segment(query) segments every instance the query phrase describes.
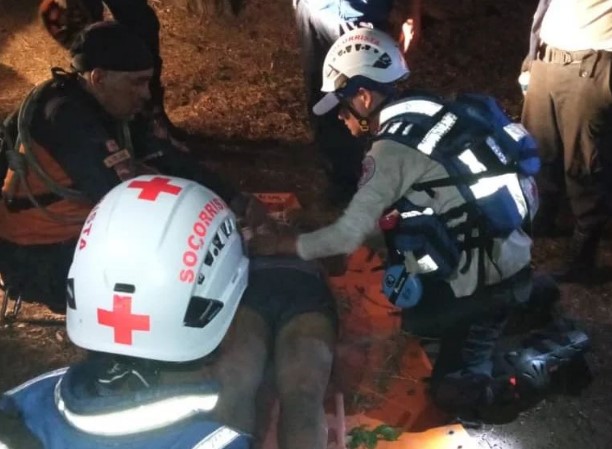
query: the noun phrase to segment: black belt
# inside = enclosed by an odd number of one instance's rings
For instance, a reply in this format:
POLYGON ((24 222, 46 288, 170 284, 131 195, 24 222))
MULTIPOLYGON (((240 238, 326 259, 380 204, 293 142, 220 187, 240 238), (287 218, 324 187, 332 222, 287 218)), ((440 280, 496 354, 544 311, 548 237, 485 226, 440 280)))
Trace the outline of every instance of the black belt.
POLYGON ((563 50, 543 44, 539 48, 537 54, 537 59, 547 63, 567 64, 578 63, 582 61, 586 56, 599 53, 600 51, 594 50, 592 49, 576 51, 569 51, 563 50))

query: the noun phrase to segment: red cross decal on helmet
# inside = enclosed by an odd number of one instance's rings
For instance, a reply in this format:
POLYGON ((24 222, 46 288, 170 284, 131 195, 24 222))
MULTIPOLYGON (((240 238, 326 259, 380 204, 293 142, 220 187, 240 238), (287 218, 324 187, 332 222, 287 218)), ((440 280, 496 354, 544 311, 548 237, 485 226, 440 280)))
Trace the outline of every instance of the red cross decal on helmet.
POLYGON ((113 298, 113 311, 97 309, 97 316, 99 324, 112 327, 114 330, 114 341, 119 344, 132 345, 132 331, 150 331, 150 317, 146 315, 140 315, 132 314, 131 310, 132 300, 132 296, 123 296, 115 294, 113 298))
POLYGON ((132 188, 142 189, 137 198, 150 201, 156 201, 159 194, 166 193, 173 195, 177 195, 182 191, 182 187, 171 185, 169 178, 155 177, 147 181, 137 180, 130 182, 127 187, 132 188))

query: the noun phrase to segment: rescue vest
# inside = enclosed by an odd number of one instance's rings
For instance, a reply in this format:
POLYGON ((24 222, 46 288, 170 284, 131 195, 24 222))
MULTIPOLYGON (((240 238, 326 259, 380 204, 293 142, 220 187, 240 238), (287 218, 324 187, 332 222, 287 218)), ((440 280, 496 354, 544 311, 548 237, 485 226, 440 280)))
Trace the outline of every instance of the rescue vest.
MULTIPOLYGON (((54 70, 53 78, 35 87, 23 101, 18 111, 5 121, 4 130, 3 156, 8 166, 2 189, 3 200, 0 204, 0 238, 22 245, 51 244, 76 239, 93 205, 82 192, 75 189, 73 181, 46 149, 32 139, 29 130, 42 93, 54 83, 64 78, 66 83, 76 82, 54 70), (10 130, 15 128, 17 133, 12 136, 10 130)), ((120 179, 132 177, 133 173, 120 173, 119 163, 113 166, 120 179)), ((125 139, 130 140, 129 133, 125 124, 125 139)), ((131 144, 125 151, 131 151, 131 144)))
MULTIPOLYGON (((0 219, 0 237, 14 243, 24 245, 57 243, 74 239, 78 237, 83 224, 93 206, 89 201, 66 198, 52 191, 46 182, 42 180, 34 170, 28 169, 20 174, 9 167, 2 191, 4 201, 0 203, 0 216, 6 219, 0 219)), ((73 182, 61 167, 49 154, 46 149, 37 144, 33 143, 30 149, 39 166, 53 182, 58 187, 68 189, 73 188, 73 182)), ((19 154, 24 155, 24 146, 20 145, 19 154)))
POLYGON ((441 164, 448 173, 447 177, 413 184, 412 189, 423 192, 434 198, 438 189, 450 186, 455 186, 465 202, 461 205, 450 209, 441 214, 433 214, 431 209, 420 207, 403 198, 389 209, 396 211, 393 226, 386 226, 387 242, 392 256, 390 264, 405 263, 403 253, 414 254, 413 267, 418 264, 418 272, 431 274, 445 280, 458 268, 467 270, 471 260, 472 248, 487 252, 495 238, 504 238, 531 221, 537 208, 537 191, 533 175, 541 168, 535 141, 522 125, 512 122, 493 98, 479 95, 464 94, 451 101, 428 95, 409 97, 388 105, 380 114, 380 129, 375 139, 389 139, 401 143, 441 164), (458 267, 462 251, 467 253, 466 267, 458 267))

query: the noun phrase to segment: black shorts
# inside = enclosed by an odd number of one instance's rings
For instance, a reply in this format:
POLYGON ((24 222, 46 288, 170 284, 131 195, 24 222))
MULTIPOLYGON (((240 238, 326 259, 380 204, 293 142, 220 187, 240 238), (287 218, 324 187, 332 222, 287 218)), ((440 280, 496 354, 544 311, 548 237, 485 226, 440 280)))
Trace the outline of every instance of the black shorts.
POLYGON ((251 260, 251 266, 248 286, 243 296, 241 304, 254 310, 261 316, 275 333, 293 318, 299 315, 312 312, 318 312, 328 317, 336 329, 338 322, 335 300, 324 276, 319 269, 317 264, 312 262, 305 262, 297 258, 265 257, 259 257, 251 260))

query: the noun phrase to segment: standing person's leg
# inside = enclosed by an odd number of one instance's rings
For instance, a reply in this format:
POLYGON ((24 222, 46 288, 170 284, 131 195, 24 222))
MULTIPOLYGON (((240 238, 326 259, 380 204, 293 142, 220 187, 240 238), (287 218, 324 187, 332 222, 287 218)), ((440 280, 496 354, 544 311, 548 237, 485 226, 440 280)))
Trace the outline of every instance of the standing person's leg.
POLYGON ((537 181, 540 198, 540 207, 533 224, 533 231, 536 236, 550 235, 554 228, 558 212, 560 199, 563 198, 565 189, 563 177, 563 144, 560 137, 556 106, 552 98, 551 87, 555 83, 554 68, 551 64, 540 61, 534 61, 531 68, 531 76, 528 90, 525 97, 522 114, 522 122, 537 141, 542 165, 537 181))
POLYGON ((575 220, 575 228, 570 247, 567 263, 556 277, 559 281, 584 281, 592 274, 596 259, 596 254, 602 232, 610 213, 608 209, 610 194, 608 190, 612 184, 608 179, 612 174, 611 168, 612 138, 612 95, 610 91, 612 53, 603 52, 590 54, 580 62, 563 66, 558 84, 558 90, 555 94, 559 101, 561 131, 565 147, 565 180, 572 210, 575 220))
POLYGON ((281 328, 276 337, 275 354, 276 379, 280 402, 280 413, 278 435, 280 449, 324 449, 327 444, 327 433, 323 403, 324 397, 329 380, 333 358, 333 347, 335 339, 335 331, 333 323, 329 316, 318 312, 312 312, 295 316, 281 328))
POLYGON ((354 151, 357 148, 365 149, 365 142, 361 139, 353 137, 348 130, 333 111, 323 116, 315 116, 312 111, 312 107, 323 96, 321 91, 323 63, 328 50, 340 34, 339 18, 318 15, 309 6, 309 2, 298 1, 296 7, 296 22, 301 45, 303 72, 305 87, 307 108, 316 146, 322 158, 327 161, 328 165, 326 169, 329 183, 329 198, 333 203, 340 204, 349 200, 356 190, 361 171, 361 162, 364 152, 354 151))
POLYGON ((250 433, 254 433, 256 420, 255 403, 257 391, 262 381, 266 363, 268 358, 268 348, 270 343, 271 333, 267 324, 260 314, 248 306, 240 306, 231 327, 220 348, 219 359, 214 368, 214 378, 221 383, 221 390, 219 402, 214 412, 215 419, 221 423, 234 427, 242 431, 250 433))

